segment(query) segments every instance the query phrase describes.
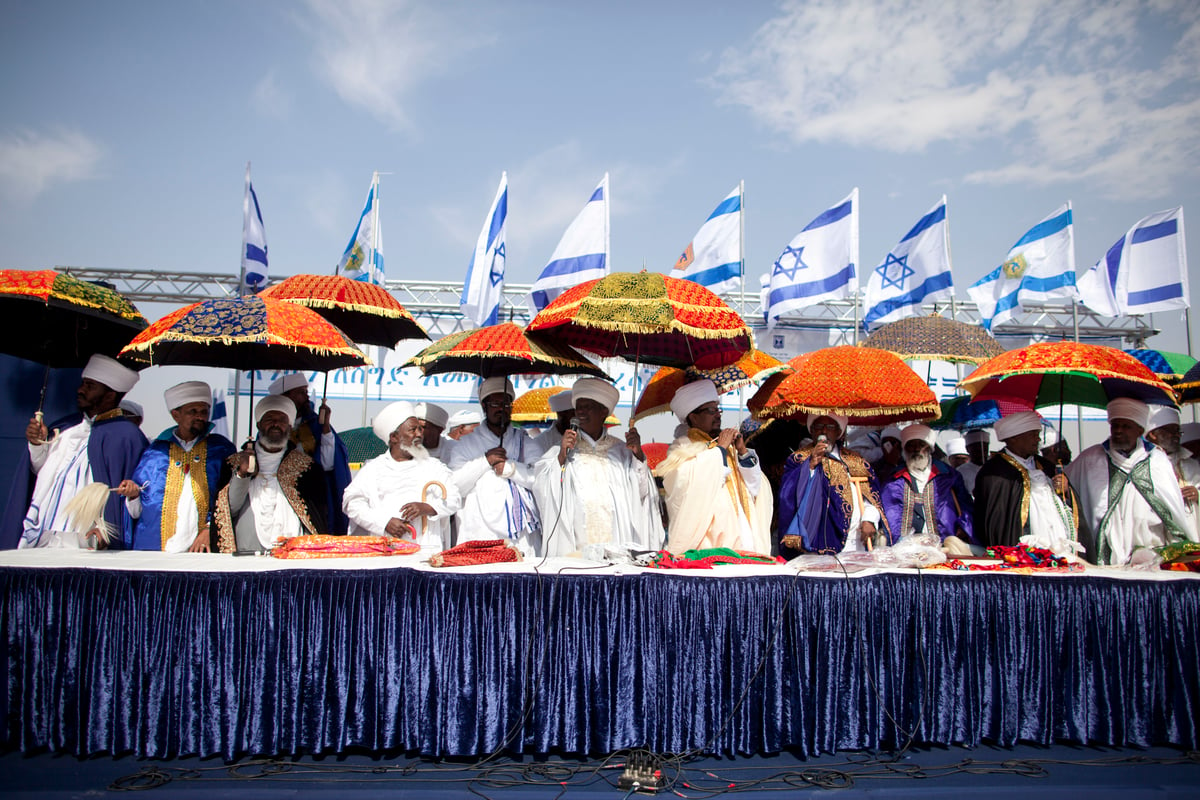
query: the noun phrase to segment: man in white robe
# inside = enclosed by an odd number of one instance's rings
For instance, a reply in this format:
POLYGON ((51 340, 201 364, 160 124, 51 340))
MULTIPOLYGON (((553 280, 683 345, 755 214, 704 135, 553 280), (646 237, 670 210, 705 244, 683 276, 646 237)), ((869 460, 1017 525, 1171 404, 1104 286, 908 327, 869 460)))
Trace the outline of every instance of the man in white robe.
POLYGON ((1129 565, 1137 548, 1161 546, 1185 537, 1184 524, 1186 513, 1183 497, 1167 454, 1141 438, 1149 423, 1149 407, 1129 397, 1109 401, 1107 408, 1110 428, 1110 439, 1086 449, 1066 468, 1066 474, 1079 493, 1081 510, 1095 536, 1098 564, 1129 565))
POLYGON ((528 557, 541 553, 541 524, 533 492, 534 466, 542 453, 533 440, 522 431, 511 426, 511 412, 515 391, 508 378, 494 377, 481 382, 479 395, 485 422, 457 441, 449 457, 448 465, 454 474, 454 480, 463 498, 463 507, 458 516, 457 542, 502 539, 512 542, 528 557))
POLYGON ((424 429, 419 409, 406 402, 397 402, 389 405, 377 414, 372 424, 375 435, 388 444, 388 451, 366 462, 344 492, 343 508, 349 520, 351 535, 387 535, 412 539, 423 547, 440 551, 450 546, 450 519, 461 508, 462 499, 449 468, 430 455, 423 443, 424 429))
POLYGON ((611 551, 660 550, 664 537, 657 486, 645 464, 637 430, 629 430, 624 442, 606 433, 604 422, 619 401, 619 391, 609 382, 595 378, 583 378, 576 382, 570 395, 574 400, 573 416, 578 420, 578 430, 568 427, 561 435, 558 446, 544 454, 537 463, 534 489, 542 517, 543 554, 550 556, 581 556, 602 561, 611 551))
POLYGON ((426 402, 418 402, 413 407, 413 415, 419 420, 423 422, 423 433, 422 444, 430 456, 441 461, 442 442, 446 440, 442 436, 445 429, 450 415, 440 406, 426 402))
POLYGON ((1188 539, 1200 542, 1200 516, 1197 512, 1197 502, 1200 497, 1200 465, 1181 445, 1181 423, 1179 410, 1169 406, 1153 406, 1146 438, 1166 453, 1172 465, 1185 505, 1184 529, 1188 539))
POLYGON ((668 522, 668 549, 675 554, 718 547, 762 554, 771 553, 770 529, 773 510, 773 498, 770 484, 764 477, 756 454, 748 449, 738 428, 722 428, 718 393, 711 379, 683 384, 671 401, 671 410, 688 429, 685 435, 674 441, 655 473, 662 478, 667 496, 668 522))
POLYGON ((459 439, 476 429, 482 422, 483 417, 479 409, 466 409, 455 412, 448 418, 439 448, 438 457, 443 463, 449 465, 450 461, 450 454, 459 439))

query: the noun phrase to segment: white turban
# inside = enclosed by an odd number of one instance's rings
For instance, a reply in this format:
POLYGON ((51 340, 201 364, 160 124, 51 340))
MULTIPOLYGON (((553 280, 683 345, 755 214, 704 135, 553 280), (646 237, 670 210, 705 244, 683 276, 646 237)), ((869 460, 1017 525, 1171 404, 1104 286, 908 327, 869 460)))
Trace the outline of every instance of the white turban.
POLYGON ((295 418, 297 412, 295 404, 291 399, 281 395, 269 395, 257 402, 254 408, 254 416, 256 425, 260 422, 263 416, 270 411, 280 411, 287 415, 290 423, 294 424, 295 418))
POLYGON ((494 394, 501 393, 505 393, 510 399, 515 397, 515 390, 512 383, 507 377, 498 376, 485 379, 481 383, 479 387, 478 397, 480 401, 486 400, 486 398, 494 394))
POLYGON ((82 378, 91 380, 104 385, 120 395, 129 391, 138 381, 138 373, 108 356, 100 354, 94 354, 89 360, 82 372, 82 378))
POLYGON ((573 403, 583 398, 591 399, 605 408, 608 413, 612 412, 618 403, 620 395, 619 390, 610 382, 597 378, 583 378, 576 381, 571 392, 573 403))
POLYGON ((415 405, 413 415, 436 427, 445 428, 449 417, 448 413, 441 407, 431 403, 420 402, 415 405))
POLYGON ((458 411, 451 415, 447 422, 447 428, 452 429, 460 426, 472 424, 480 424, 482 421, 482 415, 478 409, 467 409, 458 411))
MULTIPOLYGON (((805 424, 808 425, 820 417, 825 417, 831 419, 839 426, 839 430, 843 433, 847 431, 848 417, 831 413, 824 413, 818 414, 808 413, 805 418, 805 424)), ((898 435, 896 438, 900 438, 898 435)))
POLYGON ((1185 423, 1181 425, 1181 443, 1185 443, 1195 441, 1200 441, 1200 423, 1194 422, 1189 423, 1185 423))
POLYGON ((930 427, 922 424, 914 424, 903 429, 901 433, 901 442, 903 446, 912 441, 917 440, 925 443, 932 449, 936 442, 936 435, 930 427))
POLYGON ((968 455, 965 438, 961 437, 956 437, 949 439, 946 443, 946 452, 948 456, 953 456, 968 455))
POLYGON ((1152 409, 1149 415, 1149 420, 1145 430, 1154 430, 1158 428, 1173 424, 1177 425, 1181 424, 1181 418, 1179 410, 1175 407, 1169 406, 1155 405, 1152 409))
POLYGON ((190 403, 200 402, 207 403, 211 408, 212 400, 211 389, 208 384, 202 381, 187 381, 168 388, 164 393, 164 400, 169 411, 177 409, 190 403))
POLYGON ((401 426, 406 420, 417 415, 416 410, 413 405, 405 401, 397 401, 386 406, 372 419, 372 429, 376 436, 386 443, 389 439, 391 433, 401 426))
POLYGON ((1150 411, 1148 405, 1138 400, 1131 398, 1117 398, 1107 403, 1107 413, 1109 422, 1119 419, 1127 420, 1141 427, 1143 431, 1149 429, 1149 419, 1150 411))
POLYGON ((1001 441, 1006 441, 1018 435, 1032 431, 1039 431, 1042 427, 1042 419, 1036 411, 1023 411, 1005 416, 995 422, 994 427, 997 436, 1001 441))
POLYGON ((141 404, 127 398, 123 398, 119 404, 119 408, 126 412, 126 416, 135 416, 141 418, 145 418, 144 410, 141 404))
POLYGON ((564 390, 551 395, 548 400, 549 408, 556 414, 564 412, 573 409, 573 397, 571 389, 564 389, 564 390))
POLYGON ((897 426, 891 426, 884 428, 880 435, 880 441, 887 438, 892 438, 897 440, 901 440, 901 429, 897 426))
POLYGON ((268 390, 269 395, 280 395, 287 391, 298 388, 307 388, 309 384, 307 379, 303 373, 292 373, 281 376, 271 383, 268 390))
POLYGON ((686 422, 687 416, 701 406, 710 402, 719 401, 719 396, 714 381, 707 379, 686 383, 678 389, 670 402, 670 409, 681 422, 686 422))

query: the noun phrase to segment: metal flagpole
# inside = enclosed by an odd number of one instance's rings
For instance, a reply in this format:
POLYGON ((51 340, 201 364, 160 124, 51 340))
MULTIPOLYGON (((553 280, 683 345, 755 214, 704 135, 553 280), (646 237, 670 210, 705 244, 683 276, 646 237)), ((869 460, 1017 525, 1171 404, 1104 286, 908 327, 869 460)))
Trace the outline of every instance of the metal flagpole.
MULTIPOLYGON (((1082 451, 1083 447, 1082 406, 1076 405, 1077 421, 1077 453, 1082 451)), ((1072 299, 1072 315, 1074 343, 1079 344, 1078 302, 1072 299)), ((1060 425, 1059 435, 1061 439, 1063 432, 1061 422, 1060 425)))
MULTIPOLYGON (((374 282, 375 259, 378 246, 380 217, 379 216, 380 203, 379 184, 379 171, 374 171, 372 185, 372 214, 373 218, 371 244, 369 258, 366 265, 368 270, 368 282, 374 282)), ((369 365, 363 365, 364 376, 361 418, 361 426, 365 427, 367 423, 368 393, 369 379, 369 365)))
POLYGON ((741 301, 741 306, 740 311, 744 321, 746 314, 746 303, 744 239, 744 222, 745 210, 744 187, 744 179, 739 182, 739 258, 741 301))
MULTIPOLYGON (((247 239, 247 218, 248 210, 246 206, 246 199, 249 193, 251 164, 248 160, 246 167, 244 193, 243 234, 239 256, 239 281, 237 293, 239 297, 244 296, 246 287, 245 262, 247 239)), ((235 370, 235 382, 233 404, 233 423, 231 431, 231 440, 236 443, 238 438, 241 374, 241 370, 235 370)))
MULTIPOLYGON (((1185 310, 1184 318, 1187 341, 1187 353, 1189 357, 1193 357, 1192 342, 1192 336, 1190 316, 1190 304, 1185 310)), ((1197 422, 1197 404, 1193 403, 1192 410, 1193 422, 1197 422)))

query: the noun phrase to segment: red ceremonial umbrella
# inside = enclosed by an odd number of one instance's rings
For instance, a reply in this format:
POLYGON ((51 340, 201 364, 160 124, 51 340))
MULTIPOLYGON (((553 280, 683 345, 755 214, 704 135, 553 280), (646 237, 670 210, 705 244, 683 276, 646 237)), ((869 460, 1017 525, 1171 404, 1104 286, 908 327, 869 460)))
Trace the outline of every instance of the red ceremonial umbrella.
POLYGON ((484 378, 517 374, 551 374, 558 375, 581 374, 606 377, 602 370, 570 347, 542 337, 529 335, 514 323, 506 322, 481 328, 453 333, 439 339, 406 361, 404 367, 419 366, 424 375, 461 372, 477 375, 484 378))
POLYGON ((848 417, 852 425, 876 426, 911 420, 926 420, 936 417, 940 410, 936 397, 923 380, 899 357, 887 351, 853 346, 837 346, 804 354, 788 362, 790 369, 770 377, 747 404, 757 418, 790 418, 805 414, 834 414, 848 417))
POLYGON ((343 276, 302 274, 292 276, 260 292, 258 296, 298 304, 312 309, 338 327, 356 344, 393 347, 401 340, 430 338, 428 334, 406 309, 383 287, 343 276))

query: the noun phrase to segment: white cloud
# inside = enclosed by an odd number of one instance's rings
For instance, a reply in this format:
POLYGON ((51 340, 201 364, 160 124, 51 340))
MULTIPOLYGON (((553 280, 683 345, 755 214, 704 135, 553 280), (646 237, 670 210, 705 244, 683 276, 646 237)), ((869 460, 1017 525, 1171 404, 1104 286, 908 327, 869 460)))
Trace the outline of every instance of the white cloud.
POLYGON ((444 4, 422 3, 417 0, 307 0, 308 17, 299 18, 299 23, 313 38, 316 49, 317 71, 347 104, 364 110, 397 129, 414 129, 414 124, 406 107, 407 96, 419 85, 444 71, 463 54, 490 41, 490 37, 475 33, 467 10, 455 10, 444 4))
POLYGON ((0 137, 0 184, 6 195, 16 198, 32 199, 55 184, 85 180, 96 177, 98 168, 104 156, 103 148, 80 131, 60 129, 50 133, 39 133, 27 130, 0 137))
POLYGON ((274 70, 270 70, 254 86, 252 92, 252 104, 256 111, 265 116, 279 119, 283 119, 289 116, 293 105, 292 96, 281 84, 274 70))
POLYGON ((726 51, 712 80, 723 102, 744 106, 767 127, 795 142, 841 143, 899 153, 926 151, 930 146, 981 147, 996 166, 970 174, 968 181, 1052 183, 1081 176, 1107 192, 1147 196, 1164 193, 1181 174, 1196 168, 1200 134, 1200 105, 1194 99, 1200 86, 1200 6, 1189 0, 1094 2, 1090 0, 1024 0, 1020 2, 935 3, 924 0, 815 0, 791 0, 746 43, 726 51))

